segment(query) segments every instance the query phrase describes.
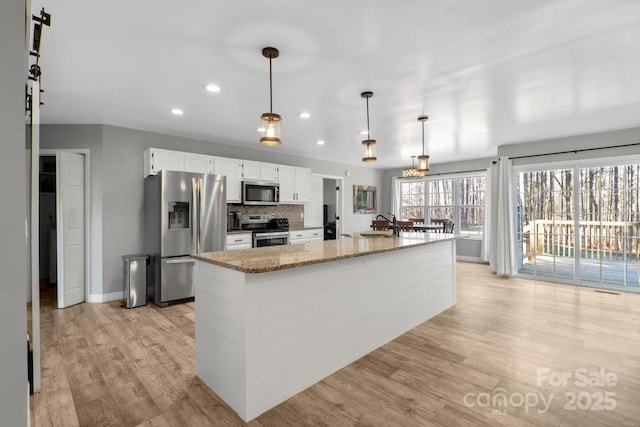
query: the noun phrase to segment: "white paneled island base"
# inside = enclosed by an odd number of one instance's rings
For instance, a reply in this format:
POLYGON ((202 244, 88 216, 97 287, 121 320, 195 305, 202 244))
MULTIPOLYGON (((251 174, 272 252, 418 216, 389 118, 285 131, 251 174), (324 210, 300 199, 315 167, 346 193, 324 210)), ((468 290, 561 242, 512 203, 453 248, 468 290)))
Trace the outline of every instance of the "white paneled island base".
MULTIPOLYGON (((316 263, 261 273, 250 273, 210 263, 198 258, 196 290, 196 374, 246 421, 250 420, 455 304, 456 298, 455 273, 455 240, 439 238, 426 244, 408 245, 398 250, 353 256, 328 262, 316 263)), ((309 256, 309 251, 322 252, 327 242, 298 245, 299 257, 309 256)), ((371 239, 344 239, 336 244, 368 245, 371 239)), ((296 250, 278 254, 280 264, 284 257, 293 257, 289 261, 295 263, 296 250)))

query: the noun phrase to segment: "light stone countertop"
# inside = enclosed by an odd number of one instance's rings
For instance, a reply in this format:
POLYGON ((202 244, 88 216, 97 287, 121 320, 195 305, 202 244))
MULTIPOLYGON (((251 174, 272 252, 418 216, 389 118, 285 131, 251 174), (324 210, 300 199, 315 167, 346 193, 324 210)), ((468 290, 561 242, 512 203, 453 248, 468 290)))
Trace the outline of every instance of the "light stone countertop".
POLYGON ((446 240, 454 240, 455 236, 451 234, 412 232, 401 232, 400 237, 393 236, 390 231, 369 231, 347 235, 343 235, 340 239, 321 242, 291 245, 274 246, 233 251, 226 251, 212 252, 193 255, 195 259, 246 273, 262 273, 327 262, 385 252, 399 250, 446 240))
POLYGON ((230 230, 225 233, 228 235, 246 234, 250 234, 253 232, 250 230, 230 230))

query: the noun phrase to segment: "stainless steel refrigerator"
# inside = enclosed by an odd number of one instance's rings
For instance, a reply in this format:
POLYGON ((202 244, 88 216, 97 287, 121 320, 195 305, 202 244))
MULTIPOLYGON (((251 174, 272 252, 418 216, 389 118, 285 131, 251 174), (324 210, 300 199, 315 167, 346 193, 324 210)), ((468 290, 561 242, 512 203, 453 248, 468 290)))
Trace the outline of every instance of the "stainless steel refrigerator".
POLYGON ((145 177, 145 210, 144 214, 145 232, 145 253, 150 256, 148 291, 149 295, 157 305, 163 307, 172 302, 194 297, 194 275, 195 263, 191 255, 197 253, 225 250, 226 234, 226 176, 220 175, 167 171, 162 170, 159 174, 145 177))

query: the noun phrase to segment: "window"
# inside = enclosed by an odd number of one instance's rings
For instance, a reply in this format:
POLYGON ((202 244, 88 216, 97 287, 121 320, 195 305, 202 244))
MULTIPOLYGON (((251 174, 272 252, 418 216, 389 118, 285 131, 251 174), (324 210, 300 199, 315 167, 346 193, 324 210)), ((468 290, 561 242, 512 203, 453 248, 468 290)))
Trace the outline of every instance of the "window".
POLYGON ((454 219, 454 179, 438 179, 436 180, 428 180, 427 183, 428 192, 427 217, 429 221, 436 219, 454 219))
POLYGON ((427 223, 440 219, 450 219, 454 221, 456 234, 481 237, 483 229, 485 197, 486 193, 486 173, 470 175, 436 178, 426 178, 415 180, 400 180, 401 203, 400 210, 400 217, 404 220, 423 220, 427 223))
POLYGON ((409 181, 401 182, 402 205, 401 208, 400 217, 405 220, 424 221, 425 215, 425 181, 421 180, 417 181, 409 181))
POLYGON ((476 176, 474 177, 466 177, 458 179, 458 209, 459 229, 461 235, 476 236, 482 236, 484 217, 484 212, 486 189, 486 176, 476 176))

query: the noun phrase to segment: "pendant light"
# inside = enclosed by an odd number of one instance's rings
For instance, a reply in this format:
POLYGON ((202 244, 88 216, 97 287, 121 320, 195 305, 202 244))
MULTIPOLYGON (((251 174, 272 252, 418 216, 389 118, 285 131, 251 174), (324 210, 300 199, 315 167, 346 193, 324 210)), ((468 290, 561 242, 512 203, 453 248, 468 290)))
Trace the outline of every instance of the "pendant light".
POLYGON ((418 165, 417 170, 423 173, 423 174, 429 171, 429 156, 425 155, 424 142, 424 121, 428 120, 428 116, 421 116, 417 119, 422 122, 422 155, 418 156, 418 165))
POLYGON ((373 154, 373 147, 376 143, 376 140, 370 138, 369 121, 369 98, 373 97, 373 92, 369 91, 361 92, 361 97, 366 99, 367 121, 367 139, 362 141, 362 145, 365 146, 365 155, 362 159, 363 162, 374 162, 378 160, 373 154))
POLYGON ((416 168, 415 167, 414 162, 416 157, 415 155, 411 156, 412 160, 412 167, 403 169, 403 177, 412 178, 424 177, 425 173, 420 171, 416 168))
POLYGON ((279 146, 281 143, 280 139, 281 133, 281 125, 282 119, 279 114, 273 113, 272 86, 272 59, 276 58, 280 55, 278 49, 271 47, 266 47, 262 49, 262 55, 269 59, 269 71, 270 93, 270 112, 261 115, 261 128, 264 133, 260 140, 260 143, 267 146, 279 146))

